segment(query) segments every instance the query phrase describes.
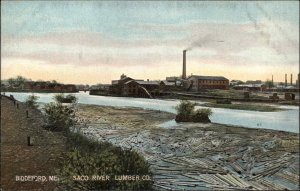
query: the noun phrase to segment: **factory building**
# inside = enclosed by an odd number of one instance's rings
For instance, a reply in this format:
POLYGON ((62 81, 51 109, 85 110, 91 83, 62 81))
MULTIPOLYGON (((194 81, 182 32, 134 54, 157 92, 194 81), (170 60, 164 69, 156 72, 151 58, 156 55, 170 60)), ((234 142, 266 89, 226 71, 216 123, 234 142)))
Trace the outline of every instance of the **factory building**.
POLYGON ((151 92, 153 95, 153 91, 155 91, 159 89, 159 82, 157 81, 152 81, 146 80, 148 81, 142 81, 130 80, 126 82, 125 81, 122 93, 123 96, 142 97, 152 97, 151 92))
POLYGON ((190 89, 190 90, 195 91, 199 91, 202 89, 222 89, 227 90, 229 87, 229 80, 226 78, 222 76, 203 76, 193 75, 188 78, 190 89))

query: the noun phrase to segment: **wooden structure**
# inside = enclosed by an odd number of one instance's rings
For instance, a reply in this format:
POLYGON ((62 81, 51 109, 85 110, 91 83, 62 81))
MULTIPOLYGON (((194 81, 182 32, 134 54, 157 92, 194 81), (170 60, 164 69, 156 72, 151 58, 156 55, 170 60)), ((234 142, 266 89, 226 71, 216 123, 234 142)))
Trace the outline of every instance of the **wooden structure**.
POLYGON ((152 98, 154 93, 154 91, 158 91, 159 87, 159 82, 157 81, 141 81, 131 80, 124 83, 122 94, 122 95, 126 96, 139 97, 145 97, 152 98), (152 91, 152 95, 151 93, 152 91))

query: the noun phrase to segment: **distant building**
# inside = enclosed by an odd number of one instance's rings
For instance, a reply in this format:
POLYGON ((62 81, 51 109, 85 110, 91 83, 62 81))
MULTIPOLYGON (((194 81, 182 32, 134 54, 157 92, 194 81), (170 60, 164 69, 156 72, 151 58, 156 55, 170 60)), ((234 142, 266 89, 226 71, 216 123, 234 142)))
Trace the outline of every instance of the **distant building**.
POLYGON ((256 81, 252 80, 248 80, 244 83, 247 84, 261 84, 264 83, 260 80, 254 80, 256 81))
POLYGON ((238 85, 239 84, 243 84, 244 82, 240 80, 231 80, 229 85, 232 86, 238 85))
POLYGON ((77 90, 82 91, 88 91, 90 87, 88 86, 90 85, 86 85, 80 84, 81 85, 76 85, 77 90))
POLYGON ((152 81, 146 80, 148 81, 136 81, 139 85, 144 87, 145 88, 150 92, 155 91, 153 90, 158 90, 159 88, 159 81, 152 81))
POLYGON ((265 91, 266 89, 266 85, 261 83, 262 84, 242 84, 236 85, 233 87, 235 90, 239 90, 254 91, 265 91))
POLYGON ((180 79, 179 77, 173 76, 171 77, 166 77, 166 81, 170 82, 174 82, 180 79))
POLYGON ((37 82, 31 81, 27 81, 29 82, 25 82, 24 86, 24 90, 29 91, 42 91, 57 92, 61 92, 72 93, 79 92, 74 84, 68 84, 66 85, 58 83, 54 83, 41 81, 35 81, 37 82))
POLYGON ((94 90, 98 90, 109 91, 109 90, 111 86, 111 84, 96 84, 98 85, 93 85, 88 89, 94 90))
POLYGON ((122 76, 123 77, 119 80, 112 80, 112 84, 110 88, 111 88, 110 91, 112 94, 121 95, 122 95, 123 90, 124 86, 125 83, 132 80, 135 80, 129 77, 125 76, 124 77, 122 76))
POLYGON ((124 83, 124 87, 122 93, 122 95, 126 96, 141 97, 152 97, 151 92, 152 92, 159 89, 159 82, 157 81, 141 81, 131 80, 124 83))
POLYGON ((296 87, 299 88, 300 88, 299 83, 300 78, 300 74, 298 72, 298 79, 296 81, 296 87))
POLYGON ((75 85, 73 84, 65 84, 67 85, 63 85, 63 90, 64 88, 65 92, 78 92, 78 91, 75 85))
POLYGON ((175 90, 177 86, 176 81, 172 81, 162 80, 164 81, 160 81, 160 88, 158 89, 166 91, 175 90))
POLYGON ((229 80, 226 78, 222 76, 204 76, 192 75, 187 79, 190 83, 190 89, 194 91, 198 91, 202 89, 228 89, 229 85, 229 80))

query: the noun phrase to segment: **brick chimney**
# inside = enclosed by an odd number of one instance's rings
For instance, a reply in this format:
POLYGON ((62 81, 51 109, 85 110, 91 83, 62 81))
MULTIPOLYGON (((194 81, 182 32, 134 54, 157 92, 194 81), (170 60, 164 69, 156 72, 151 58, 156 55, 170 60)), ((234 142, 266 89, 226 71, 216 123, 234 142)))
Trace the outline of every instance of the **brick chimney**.
POLYGON ((287 85, 287 74, 285 74, 285 88, 287 85))
POLYGON ((273 75, 272 76, 272 86, 274 84, 273 75))
POLYGON ((186 50, 183 50, 183 68, 182 75, 182 79, 186 79, 186 50))

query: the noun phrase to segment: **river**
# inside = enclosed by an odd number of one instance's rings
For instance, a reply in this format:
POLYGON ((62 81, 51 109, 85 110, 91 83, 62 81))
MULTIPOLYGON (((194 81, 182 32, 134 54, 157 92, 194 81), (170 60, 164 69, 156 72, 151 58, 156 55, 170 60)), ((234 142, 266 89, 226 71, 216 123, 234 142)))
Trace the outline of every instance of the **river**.
MULTIPOLYGON (((216 108, 212 108, 213 114, 210 118, 212 122, 217 123, 224 124, 241 126, 251 128, 261 128, 279 130, 291 132, 299 133, 299 107, 295 106, 277 106, 286 110, 275 112, 264 112, 241 110, 228 109, 216 108)), ((121 97, 115 97, 97 96, 89 95, 88 92, 80 92, 75 94, 79 101, 77 102, 84 104, 90 104, 106 106, 131 107, 137 107, 147 109, 159 110, 169 112, 175 113, 175 106, 179 104, 179 100, 172 100, 150 99, 139 98, 121 97)), ((48 103, 54 101, 53 97, 56 93, 35 93, 33 94, 39 97, 38 102, 44 103, 48 103)), ((28 95, 32 95, 32 93, 6 92, 5 95, 13 95, 17 100, 21 101, 25 101, 28 95)), ((175 124, 175 121, 171 121, 166 124, 175 124)), ((200 106, 195 107, 200 109, 200 106)))

